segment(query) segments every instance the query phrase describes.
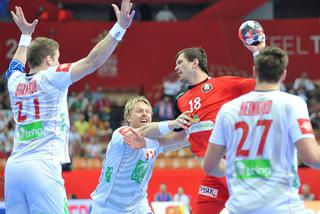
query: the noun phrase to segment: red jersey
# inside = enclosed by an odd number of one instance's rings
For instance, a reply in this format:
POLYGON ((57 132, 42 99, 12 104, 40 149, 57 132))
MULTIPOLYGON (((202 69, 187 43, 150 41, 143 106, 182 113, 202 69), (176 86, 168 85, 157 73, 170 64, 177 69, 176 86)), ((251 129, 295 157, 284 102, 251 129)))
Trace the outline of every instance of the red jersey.
POLYGON ((188 111, 192 111, 192 115, 194 122, 190 128, 190 135, 189 140, 191 144, 191 149, 194 154, 199 157, 204 157, 211 133, 214 127, 216 116, 222 105, 229 101, 253 90, 255 86, 255 80, 250 78, 244 78, 232 76, 222 76, 224 77, 210 78, 194 86, 190 87, 186 90, 181 92, 177 95, 177 106, 180 112, 188 111))

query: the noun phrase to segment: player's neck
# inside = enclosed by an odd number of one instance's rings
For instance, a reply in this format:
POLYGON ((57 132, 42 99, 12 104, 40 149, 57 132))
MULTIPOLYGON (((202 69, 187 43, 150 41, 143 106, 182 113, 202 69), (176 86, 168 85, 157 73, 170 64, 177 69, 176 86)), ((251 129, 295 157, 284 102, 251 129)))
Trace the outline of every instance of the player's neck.
POLYGON ((29 74, 33 74, 38 72, 41 71, 46 70, 50 67, 46 65, 41 65, 39 66, 38 66, 34 68, 30 69, 29 74))
POLYGON ((195 75, 193 81, 190 81, 189 85, 192 86, 196 85, 205 81, 210 77, 206 74, 207 73, 201 72, 199 73, 197 74, 199 75, 195 75))
POLYGON ((259 82, 257 81, 256 85, 255 90, 263 91, 276 90, 280 90, 280 83, 275 83, 259 82))

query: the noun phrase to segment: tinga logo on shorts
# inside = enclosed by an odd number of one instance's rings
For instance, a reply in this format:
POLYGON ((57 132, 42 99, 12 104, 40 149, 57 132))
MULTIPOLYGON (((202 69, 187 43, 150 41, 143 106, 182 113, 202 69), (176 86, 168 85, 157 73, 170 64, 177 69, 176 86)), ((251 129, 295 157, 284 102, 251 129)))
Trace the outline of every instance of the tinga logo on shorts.
POLYGON ((149 164, 150 163, 141 160, 140 159, 137 163, 131 176, 131 179, 135 181, 140 184, 141 184, 146 174, 149 164))
POLYGON ((259 178, 264 178, 271 177, 272 175, 272 171, 270 161, 266 159, 256 159, 254 160, 245 160, 235 161, 235 170, 236 178, 239 179, 259 178))
POLYGON ((24 125, 20 125, 17 129, 18 139, 20 141, 27 141, 39 138, 43 136, 43 126, 42 121, 38 121, 30 123, 24 125))

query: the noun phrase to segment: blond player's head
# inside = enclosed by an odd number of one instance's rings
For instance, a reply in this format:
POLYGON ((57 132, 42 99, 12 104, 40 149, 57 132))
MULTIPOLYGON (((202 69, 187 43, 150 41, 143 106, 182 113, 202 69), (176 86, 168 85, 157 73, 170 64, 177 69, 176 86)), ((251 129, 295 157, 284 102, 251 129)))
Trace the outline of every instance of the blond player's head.
POLYGON ((143 96, 138 96, 140 97, 135 97, 128 100, 125 106, 124 113, 124 118, 125 122, 129 125, 134 128, 138 128, 152 121, 152 107, 149 101, 143 96))
POLYGON ((255 68, 255 72, 259 82, 276 83, 277 83, 282 80, 284 80, 286 72, 286 68, 288 64, 288 56, 286 52, 281 49, 277 47, 267 47, 263 49, 262 49, 255 59, 254 62, 255 68))
POLYGON ((59 65, 59 45, 55 40, 43 37, 38 37, 34 40, 33 40, 28 48, 27 53, 27 61, 30 68, 31 69, 33 69, 40 66, 45 66, 47 67, 52 66, 59 65))

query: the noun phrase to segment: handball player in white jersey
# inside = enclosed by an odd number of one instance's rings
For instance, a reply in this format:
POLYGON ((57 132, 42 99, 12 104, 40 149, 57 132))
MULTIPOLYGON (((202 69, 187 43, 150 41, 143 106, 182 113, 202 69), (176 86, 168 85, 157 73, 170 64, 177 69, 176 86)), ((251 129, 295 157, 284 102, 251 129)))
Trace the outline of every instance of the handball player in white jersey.
POLYGON ((5 170, 5 205, 7 214, 40 213, 44 214, 53 213, 57 214, 68 213, 68 209, 64 181, 61 175, 61 163, 70 162, 68 151, 68 134, 70 125, 68 116, 67 101, 68 86, 93 72, 107 60, 124 34, 126 29, 131 25, 134 14, 130 0, 122 0, 121 11, 116 5, 112 5, 117 17, 117 22, 106 37, 96 45, 86 57, 73 63, 59 64, 59 46, 57 42, 51 39, 39 37, 32 41, 31 36, 38 21, 37 19, 31 24, 27 22, 20 7, 15 7, 15 12, 11 12, 14 21, 22 33, 18 47, 6 73, 11 106, 16 126, 15 131, 13 151, 7 162, 5 170), (30 70, 25 72, 25 62, 29 64, 30 70))
POLYGON ((91 195, 93 201, 92 214, 151 214, 152 212, 147 199, 147 189, 152 173, 154 162, 159 153, 176 150, 188 144, 186 131, 176 132, 171 131, 176 128, 182 128, 187 129, 190 124, 191 119, 186 112, 182 114, 175 120, 156 123, 151 123, 152 113, 152 108, 148 100, 144 97, 134 97, 129 100, 126 105, 124 111, 124 118, 129 126, 123 126, 114 131, 112 138, 107 148, 106 155, 98 185, 95 190, 91 195))
POLYGON ((298 168, 298 160, 297 155, 307 164, 314 168, 320 168, 320 148, 315 139, 310 121, 306 102, 299 97, 280 91, 280 83, 285 79, 288 60, 288 55, 281 49, 274 47, 268 47, 261 50, 254 60, 254 73, 256 77, 256 86, 254 91, 233 100, 223 106, 218 114, 214 130, 211 136, 204 163, 204 167, 207 173, 217 176, 226 176, 230 196, 226 204, 226 208, 229 213, 250 214, 281 214, 285 213, 300 214, 309 213, 305 208, 303 203, 298 194, 299 185, 298 168))

